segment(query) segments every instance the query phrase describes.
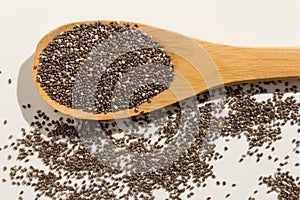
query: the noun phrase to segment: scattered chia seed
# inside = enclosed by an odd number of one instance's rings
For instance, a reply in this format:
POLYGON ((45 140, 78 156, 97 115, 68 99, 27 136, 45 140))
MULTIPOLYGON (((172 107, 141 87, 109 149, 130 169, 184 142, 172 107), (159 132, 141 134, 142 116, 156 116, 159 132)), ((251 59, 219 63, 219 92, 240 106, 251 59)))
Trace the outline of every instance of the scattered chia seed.
POLYGON ((262 183, 267 185, 267 186, 271 188, 270 192, 275 192, 279 193, 278 198, 279 199, 299 200, 300 194, 300 181, 297 182, 295 178, 290 175, 289 176, 289 172, 276 172, 272 178, 272 176, 264 177, 262 181, 262 183))
MULTIPOLYGON (((73 119, 69 118, 50 119, 44 111, 37 110, 31 125, 31 131, 21 128, 22 136, 16 139, 10 146, 4 144, 3 149, 12 148, 17 154, 16 159, 23 163, 8 168, 3 165, 3 171, 9 173, 9 181, 11 185, 32 187, 36 193, 35 200, 44 196, 53 199, 83 199, 154 199, 153 192, 158 189, 164 189, 169 196, 169 200, 177 200, 195 197, 194 189, 199 189, 207 187, 206 180, 212 178, 218 186, 230 185, 227 180, 219 180, 213 169, 212 160, 217 161, 221 159, 223 155, 215 150, 215 145, 206 143, 207 139, 216 139, 214 135, 207 131, 209 123, 212 128, 220 129, 219 118, 213 115, 214 109, 223 106, 223 104, 208 103, 197 107, 199 114, 186 123, 188 128, 181 133, 182 117, 191 114, 195 107, 189 105, 183 106, 186 102, 181 102, 182 105, 177 104, 167 107, 165 116, 160 116, 159 110, 151 113, 154 117, 150 118, 148 113, 131 118, 132 124, 127 121, 94 121, 73 119), (166 149, 173 141, 187 139, 192 135, 193 136, 189 146, 167 165, 158 167, 144 161, 146 155, 166 149), (126 164, 142 163, 140 168, 149 170, 133 170, 129 172, 120 167, 114 159, 124 151, 135 153, 129 160, 124 160, 126 164), (30 166, 32 156, 36 156, 49 170, 43 170, 36 166, 30 166), (113 148, 99 142, 95 153, 91 148, 95 142, 101 141, 104 137, 113 144, 113 148), (204 149, 208 150, 203 156, 198 154, 204 149), (154 132, 151 128, 153 124, 159 127, 154 132), (46 130, 46 134, 41 134, 42 130, 46 130), (99 135, 98 126, 102 130, 99 135), (152 135, 147 135, 150 131, 152 135), (85 140, 86 136, 90 140, 85 140), (141 154, 145 156, 135 156, 141 154)), ((278 199, 298 200, 300 194, 299 177, 294 177, 281 169, 291 159, 291 155, 286 155, 280 159, 271 153, 275 151, 274 143, 280 141, 283 135, 280 127, 286 124, 298 127, 300 103, 291 96, 284 99, 281 90, 275 91, 271 98, 264 101, 256 101, 253 95, 266 92, 262 87, 254 83, 247 93, 239 85, 226 87, 227 96, 223 103, 227 104, 230 110, 221 127, 220 137, 224 138, 227 142, 234 138, 246 137, 248 144, 248 150, 241 155, 241 162, 252 156, 260 162, 262 158, 267 157, 266 162, 276 162, 278 169, 274 176, 260 176, 258 185, 264 185, 270 189, 268 193, 274 192, 278 193, 278 199), (260 151, 268 148, 269 155, 260 151)), ((208 101, 210 97, 208 92, 197 96, 198 103, 202 103, 208 101)), ((295 138, 292 142, 294 155, 299 151, 300 141, 295 138)), ((171 148, 169 154, 177 154, 178 148, 171 148)), ((167 151, 162 154, 163 159, 170 158, 167 151)), ((231 193, 225 193, 225 198, 232 198, 231 193)), ((230 188, 236 187, 237 183, 232 183, 230 188)), ((218 94, 217 88, 211 95, 218 94)), ((280 84, 273 81, 268 84, 280 84)), ((224 147, 223 151, 227 151, 229 147, 224 147)), ((289 85, 294 91, 298 89, 289 85)), ((13 158, 8 154, 8 160, 13 158)), ((249 200, 256 199, 249 196, 249 200)), ((6 178, 1 180, 6 183, 6 178)), ((295 167, 300 165, 296 162, 295 167)))

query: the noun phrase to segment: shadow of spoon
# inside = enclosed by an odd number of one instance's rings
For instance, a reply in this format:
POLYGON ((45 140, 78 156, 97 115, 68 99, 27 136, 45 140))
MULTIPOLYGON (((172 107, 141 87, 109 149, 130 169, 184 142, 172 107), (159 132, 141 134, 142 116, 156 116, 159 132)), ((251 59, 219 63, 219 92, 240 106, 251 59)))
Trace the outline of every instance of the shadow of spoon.
MULTIPOLYGON (((18 78, 17 83, 17 97, 19 106, 23 117, 28 124, 32 124, 30 123, 37 120, 34 118, 37 114, 37 110, 41 110, 41 111, 46 113, 46 114, 51 120, 54 119, 59 119, 60 117, 67 118, 71 118, 68 116, 58 112, 54 112, 53 108, 46 103, 41 97, 37 90, 32 78, 32 69, 33 55, 32 55, 28 58, 27 58, 21 66, 19 70, 18 78), (30 104, 30 108, 28 108, 27 104, 30 104)), ((40 130, 44 134, 47 132, 43 129, 40 130)))

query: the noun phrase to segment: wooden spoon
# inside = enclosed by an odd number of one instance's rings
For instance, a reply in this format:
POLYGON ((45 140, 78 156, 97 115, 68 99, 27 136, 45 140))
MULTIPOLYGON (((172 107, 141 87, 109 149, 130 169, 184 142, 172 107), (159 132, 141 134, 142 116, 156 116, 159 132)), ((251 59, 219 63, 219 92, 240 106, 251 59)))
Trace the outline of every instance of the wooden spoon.
MULTIPOLYGON (((228 84, 238 83, 256 80, 285 79, 284 78, 300 78, 300 47, 271 47, 267 48, 257 47, 240 47, 218 44, 188 37, 169 31, 143 24, 131 22, 133 24, 138 24, 142 30, 160 42, 171 57, 175 70, 175 77, 169 89, 164 91, 153 98, 151 103, 143 103, 139 108, 140 112, 136 112, 132 109, 125 110, 103 114, 96 114, 85 112, 81 110, 73 109, 60 104, 50 98, 37 81, 37 74, 39 63, 39 56, 53 38, 62 32, 72 28, 77 24, 93 23, 97 21, 85 21, 66 24, 55 29, 44 36, 38 44, 34 55, 33 68, 33 78, 38 91, 44 100, 54 108, 59 111, 70 116, 77 118, 97 120, 107 120, 139 115, 141 111, 145 113, 173 104, 179 101, 208 90, 209 89, 228 84)), ((107 20, 103 21, 100 22, 107 24, 112 21, 107 20)))

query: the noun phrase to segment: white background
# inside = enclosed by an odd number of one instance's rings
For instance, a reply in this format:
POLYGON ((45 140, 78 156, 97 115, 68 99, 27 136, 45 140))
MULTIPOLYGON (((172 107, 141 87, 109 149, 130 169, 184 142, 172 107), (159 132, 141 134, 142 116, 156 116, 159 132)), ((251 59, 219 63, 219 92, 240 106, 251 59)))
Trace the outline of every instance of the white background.
MULTIPOLYGON (((267 46, 300 46, 300 0, 294 0, 224 0, 195 0, 191 1, 161 0, 144 1, 140 0, 115 1, 85 0, 31 0, 19 1, 13 0, 5 1, 1 0, 0 9, 0 69, 2 73, 0 77, 0 119, 1 145, 7 142, 8 132, 19 132, 20 127, 26 125, 18 105, 16 92, 19 69, 30 57, 34 53, 35 47, 44 34, 58 26, 69 22, 93 19, 124 20, 139 22, 167 29, 204 40, 234 45, 267 46), (12 78, 13 84, 8 87, 6 83, 8 78, 12 78), (4 127, 1 122, 8 118, 8 125, 4 127)), ((1 199, 17 199, 18 190, 7 185, 0 185, 1 199)), ((247 199, 242 194, 239 198, 231 199, 247 199)), ((5 156, 1 156, 2 162, 5 162, 5 156)), ((27 195, 27 199, 34 199, 27 195)), ((28 96, 33 95, 29 92, 28 96)))

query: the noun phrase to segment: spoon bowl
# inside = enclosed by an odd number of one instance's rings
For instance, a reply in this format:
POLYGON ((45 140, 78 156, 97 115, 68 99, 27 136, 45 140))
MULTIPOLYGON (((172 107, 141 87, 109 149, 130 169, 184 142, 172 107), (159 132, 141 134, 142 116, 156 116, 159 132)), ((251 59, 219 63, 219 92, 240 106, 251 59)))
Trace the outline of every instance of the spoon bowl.
MULTIPOLYGON (((46 34, 40 41, 37 46, 34 56, 32 73, 35 84, 42 98, 55 109, 63 113, 76 118, 95 120, 106 120, 130 117, 149 112, 172 104, 213 88, 225 85, 250 81, 292 78, 296 78, 300 77, 300 47, 240 47, 213 43, 189 37, 170 31, 139 23, 129 22, 133 24, 137 24, 142 31, 150 35, 162 45, 171 59, 174 66, 174 79, 169 88, 153 97, 151 102, 145 102, 139 106, 139 113, 132 109, 122 110, 105 114, 103 113, 97 114, 86 112, 82 110, 70 108, 52 100, 37 80, 37 76, 39 64, 39 57, 42 52, 53 39, 62 32, 71 29, 78 24, 83 24, 94 23, 97 21, 81 21, 67 24, 59 27, 46 34)), ((101 20, 101 23, 107 24, 111 22, 110 20, 101 20)), ((120 21, 121 26, 126 22, 120 21)))

